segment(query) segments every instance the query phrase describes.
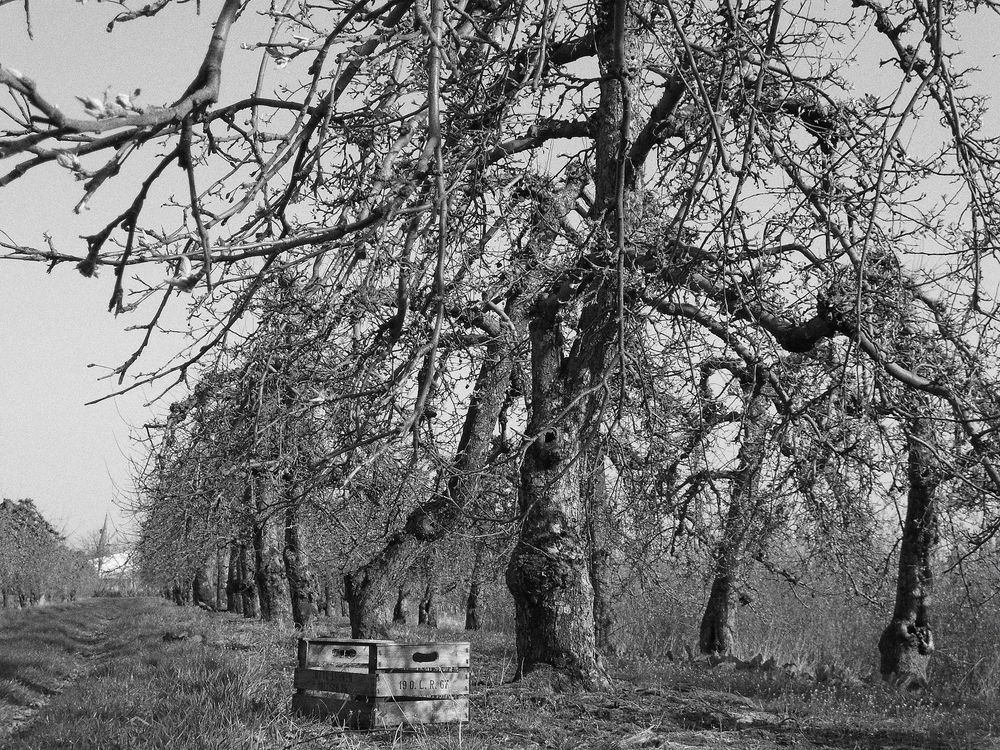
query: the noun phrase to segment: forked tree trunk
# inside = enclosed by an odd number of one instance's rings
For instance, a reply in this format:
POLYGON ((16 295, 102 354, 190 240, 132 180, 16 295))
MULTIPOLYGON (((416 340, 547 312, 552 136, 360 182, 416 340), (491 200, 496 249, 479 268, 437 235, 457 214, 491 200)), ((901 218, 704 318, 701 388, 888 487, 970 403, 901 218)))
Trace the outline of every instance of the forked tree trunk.
POLYGON ((934 644, 929 615, 929 605, 933 588, 932 555, 938 541, 938 527, 935 493, 941 481, 941 474, 933 449, 936 442, 935 423, 930 419, 914 418, 909 426, 908 443, 908 480, 907 507, 901 542, 895 604, 892 618, 879 639, 880 671, 884 679, 901 681, 914 688, 927 685, 927 670, 934 644))
POLYGON ((509 304, 505 314, 514 325, 495 325, 495 336, 488 344, 469 403, 457 449, 446 479, 447 492, 442 496, 422 504, 409 514, 404 525, 368 563, 345 577, 345 596, 348 606, 353 638, 372 638, 387 631, 386 613, 391 598, 405 582, 410 567, 424 546, 441 538, 461 520, 465 508, 479 496, 480 473, 486 468, 494 429, 510 389, 513 366, 512 354, 523 333, 523 312, 519 301, 509 304))
POLYGON ((587 456, 583 479, 583 489, 585 501, 585 528, 587 547, 588 567, 593 589, 595 640, 598 651, 605 656, 614 655, 618 650, 612 639, 615 618, 611 595, 613 587, 613 561, 604 455, 599 442, 595 441, 587 456))
MULTIPOLYGON (((523 518, 519 536, 507 570, 507 583, 515 602, 518 676, 547 663, 588 688, 604 688, 609 681, 596 647, 592 588, 584 539, 584 513, 581 483, 586 431, 596 432, 596 424, 585 428, 589 417, 583 406, 593 383, 583 376, 589 374, 599 378, 604 371, 603 353, 608 350, 607 320, 589 320, 586 311, 568 363, 589 372, 566 372, 563 352, 565 343, 559 319, 561 304, 555 293, 537 302, 530 328, 532 371, 531 434, 537 436, 527 451, 522 464, 518 503, 523 518)), ((595 306, 598 317, 610 290, 601 288, 595 306)))
POLYGON ((593 592, 585 543, 581 466, 586 451, 599 436, 600 419, 614 368, 625 311, 620 305, 616 267, 625 257, 635 198, 636 175, 642 164, 631 164, 626 150, 633 136, 630 89, 637 71, 627 63, 639 57, 643 25, 623 0, 598 0, 594 5, 594 33, 600 76, 598 109, 592 117, 595 150, 594 199, 590 214, 601 221, 590 257, 601 268, 583 276, 585 280, 577 286, 573 272, 558 279, 535 300, 530 325, 532 392, 528 433, 534 437, 522 463, 518 505, 523 518, 519 538, 508 567, 507 581, 515 601, 519 674, 541 664, 550 664, 586 688, 604 688, 610 683, 596 645, 593 592), (584 302, 568 356, 562 326, 573 318, 572 298, 584 302))
POLYGON ((737 467, 730 493, 730 501, 720 538, 716 546, 713 580, 706 608, 701 621, 699 635, 699 649, 702 653, 728 654, 732 652, 735 644, 738 601, 737 590, 751 545, 762 543, 760 536, 765 526, 759 488, 760 471, 764 460, 770 423, 766 397, 763 392, 763 385, 744 372, 742 376, 745 405, 741 431, 742 435, 737 467))
POLYGON ((316 613, 316 597, 315 582, 302 541, 302 534, 299 517, 299 508, 297 502, 292 502, 285 512, 284 546, 283 558, 288 586, 293 624, 298 629, 304 629, 312 623, 316 613))

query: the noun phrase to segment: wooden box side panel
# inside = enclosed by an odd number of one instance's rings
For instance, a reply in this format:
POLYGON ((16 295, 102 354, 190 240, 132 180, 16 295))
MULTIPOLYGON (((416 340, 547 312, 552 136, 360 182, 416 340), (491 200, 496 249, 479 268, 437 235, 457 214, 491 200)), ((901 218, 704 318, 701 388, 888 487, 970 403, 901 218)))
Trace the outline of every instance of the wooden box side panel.
POLYGON ((294 713, 317 718, 330 718, 341 724, 367 729, 392 726, 464 722, 469 721, 469 701, 466 697, 443 700, 409 701, 394 702, 384 701, 369 703, 327 695, 304 694, 293 695, 292 708, 294 713))
POLYGON ((294 687, 298 690, 314 690, 341 693, 354 696, 412 698, 429 698, 469 694, 469 669, 463 669, 446 672, 399 672, 370 674, 306 668, 296 668, 294 675, 294 687))
POLYGON ((299 668, 294 671, 294 687, 298 690, 314 690, 364 696, 372 696, 376 695, 377 676, 373 674, 345 671, 333 671, 326 669, 299 668))
POLYGON ((470 663, 470 644, 466 642, 453 643, 393 644, 378 644, 375 648, 375 668, 379 670, 406 670, 410 671, 425 670, 445 671, 454 668, 468 668, 470 663))
POLYGON ((468 668, 445 672, 397 672, 377 674, 376 697, 423 698, 468 695, 470 682, 468 668))

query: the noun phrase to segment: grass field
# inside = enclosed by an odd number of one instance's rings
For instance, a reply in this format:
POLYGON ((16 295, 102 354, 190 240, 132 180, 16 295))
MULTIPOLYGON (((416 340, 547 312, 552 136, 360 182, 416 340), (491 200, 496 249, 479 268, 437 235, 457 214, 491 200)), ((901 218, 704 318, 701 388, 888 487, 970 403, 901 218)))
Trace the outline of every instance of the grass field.
MULTIPOLYGON (((514 649, 509 636, 484 632, 473 636, 472 720, 469 724, 365 733, 290 715, 296 636, 227 614, 211 614, 153 599, 96 599, 75 604, 0 614, 0 747, 21 750, 32 748, 239 749, 382 748, 671 748, 730 748, 737 750, 784 748, 965 748, 971 750, 1000 748, 1000 707, 996 702, 935 693, 912 695, 855 679, 822 681, 789 674, 625 658, 614 665, 616 689, 606 694, 565 693, 553 688, 552 676, 542 673, 512 684, 514 649), (166 634, 189 634, 180 640, 163 640, 166 634)), ((398 637, 425 640, 469 640, 465 632, 407 632, 398 637)), ((346 636, 342 622, 323 622, 318 630, 346 636)))

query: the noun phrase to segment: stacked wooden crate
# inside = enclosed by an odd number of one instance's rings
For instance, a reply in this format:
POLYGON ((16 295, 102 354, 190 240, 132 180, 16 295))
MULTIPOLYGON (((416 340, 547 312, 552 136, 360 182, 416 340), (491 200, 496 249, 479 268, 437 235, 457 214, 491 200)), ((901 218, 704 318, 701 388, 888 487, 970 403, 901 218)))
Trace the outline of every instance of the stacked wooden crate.
POLYGON ((293 710, 299 713, 332 718, 347 725, 369 728, 465 721, 469 719, 469 642, 402 644, 389 641, 312 638, 298 640, 298 667, 295 671, 293 710))

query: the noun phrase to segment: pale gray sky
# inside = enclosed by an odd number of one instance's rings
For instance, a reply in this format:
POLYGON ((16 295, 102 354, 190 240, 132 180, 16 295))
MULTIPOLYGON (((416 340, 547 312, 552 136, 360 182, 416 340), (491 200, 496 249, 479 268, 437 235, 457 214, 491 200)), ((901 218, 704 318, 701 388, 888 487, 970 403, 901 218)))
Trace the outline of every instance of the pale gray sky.
MULTIPOLYGON (((123 518, 111 500, 130 491, 128 456, 134 452, 129 440, 130 426, 140 426, 150 418, 143 402, 163 389, 155 386, 89 407, 83 403, 110 393, 112 381, 98 381, 104 370, 87 367, 92 363, 113 367, 124 361, 138 343, 138 334, 124 332, 126 326, 144 322, 151 309, 117 319, 106 311, 113 284, 107 271, 98 279, 85 279, 70 265, 57 266, 49 276, 41 263, 0 263, 0 497, 32 497, 49 520, 76 539, 98 530, 107 511, 119 524, 123 518)), ((34 40, 27 39, 21 4, 0 8, 0 62, 34 78, 49 100, 80 116, 83 109, 73 96, 100 96, 108 86, 114 93, 142 88, 141 102, 157 104, 171 102, 187 86, 199 66, 220 3, 206 0, 199 18, 193 2, 168 8, 160 17, 119 25, 111 35, 103 30, 120 5, 37 0, 31 4, 34 40)), ((90 210, 77 217, 71 210, 83 193, 68 171, 49 168, 0 190, 0 229, 24 244, 43 245, 42 230, 50 231, 58 247, 80 254, 84 250, 79 235, 94 233, 130 200, 142 160, 134 160, 133 166, 98 192, 90 210)), ((257 56, 238 47, 243 34, 262 27, 260 20, 247 17, 239 24, 226 58, 231 64, 223 81, 223 101, 250 92, 257 56)), ((155 340, 147 370, 179 349, 181 340, 155 340)), ((0 172, 6 172, 17 160, 0 161, 0 172)))

